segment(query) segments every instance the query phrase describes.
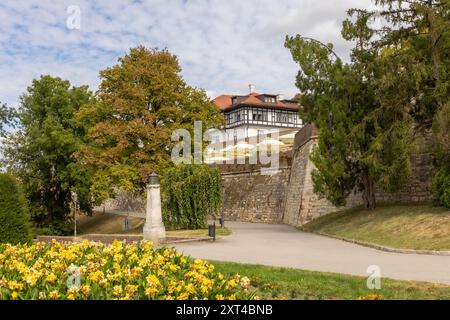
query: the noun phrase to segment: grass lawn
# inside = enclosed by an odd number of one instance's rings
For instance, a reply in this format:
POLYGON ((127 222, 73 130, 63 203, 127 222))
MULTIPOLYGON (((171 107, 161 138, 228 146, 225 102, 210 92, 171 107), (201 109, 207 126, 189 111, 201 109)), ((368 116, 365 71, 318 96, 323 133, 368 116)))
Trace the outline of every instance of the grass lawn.
POLYGON ((424 205, 411 206, 405 205, 398 205, 394 206, 380 206, 373 211, 356 208, 327 215, 312 221, 301 227, 300 230, 318 232, 342 237, 363 242, 396 248, 423 250, 450 250, 450 210, 443 208, 424 205))
MULTIPOLYGON (((208 229, 199 229, 195 230, 171 230, 166 232, 167 237, 168 236, 179 237, 207 237, 208 235, 208 229)), ((216 227, 216 236, 227 236, 231 234, 231 230, 226 228, 221 228, 217 226, 216 227)))
POLYGON ((129 217, 130 229, 126 230, 123 230, 122 227, 125 216, 123 216, 105 213, 95 213, 91 216, 81 215, 78 219, 77 228, 78 234, 82 235, 87 234, 129 234, 142 233, 143 226, 145 222, 145 219, 134 217, 129 217))
POLYGON ((256 295, 263 299, 357 299, 360 297, 366 297, 370 294, 382 294, 384 299, 450 299, 450 286, 423 282, 401 281, 381 278, 381 290, 368 290, 366 284, 366 278, 332 273, 327 273, 308 271, 297 269, 270 267, 259 265, 242 264, 225 262, 211 261, 216 266, 215 270, 220 272, 227 276, 236 274, 244 275, 250 278, 252 287, 256 287, 256 295))
MULTIPOLYGON (((123 216, 105 213, 95 213, 91 216, 80 216, 78 220, 77 230, 79 235, 92 234, 139 234, 143 232, 143 227, 146 220, 142 218, 132 217, 128 217, 130 224, 130 229, 126 230, 121 229, 125 217, 123 216)), ((167 231, 167 236, 176 237, 208 237, 208 229, 199 229, 197 230, 179 230, 167 231)), ((227 236, 231 234, 231 230, 226 228, 221 229, 218 225, 216 228, 216 236, 227 236)))

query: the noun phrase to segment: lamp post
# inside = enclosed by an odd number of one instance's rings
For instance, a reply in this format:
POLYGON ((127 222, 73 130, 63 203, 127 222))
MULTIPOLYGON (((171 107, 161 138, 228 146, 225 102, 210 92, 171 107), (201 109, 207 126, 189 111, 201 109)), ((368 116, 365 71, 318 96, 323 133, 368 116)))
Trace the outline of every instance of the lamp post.
POLYGON ((147 191, 146 216, 146 221, 143 230, 143 236, 145 240, 153 241, 156 245, 165 239, 165 229, 164 225, 162 221, 160 189, 159 178, 157 174, 153 172, 148 176, 147 191))
POLYGON ((77 237, 77 218, 78 200, 78 196, 76 192, 72 191, 71 193, 73 209, 74 219, 74 237, 77 237))

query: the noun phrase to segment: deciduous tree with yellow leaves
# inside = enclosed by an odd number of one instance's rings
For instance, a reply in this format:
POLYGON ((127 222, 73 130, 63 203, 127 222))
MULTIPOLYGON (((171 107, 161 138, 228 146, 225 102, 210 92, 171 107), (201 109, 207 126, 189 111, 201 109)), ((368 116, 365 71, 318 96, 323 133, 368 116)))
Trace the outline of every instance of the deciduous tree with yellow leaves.
POLYGON ((223 117, 203 90, 188 86, 180 75, 181 70, 177 57, 166 50, 149 49, 141 46, 131 49, 127 54, 119 59, 118 64, 100 72, 101 83, 96 94, 96 101, 84 106, 77 115, 78 120, 85 125, 87 133, 85 145, 81 148, 79 155, 84 163, 95 168, 94 186, 98 190, 91 190, 102 198, 110 195, 113 188, 134 192, 141 190, 149 173, 155 170, 161 171, 171 165, 170 158, 172 146, 171 135, 175 129, 183 128, 193 132, 194 121, 202 121, 203 129, 220 126, 223 117))

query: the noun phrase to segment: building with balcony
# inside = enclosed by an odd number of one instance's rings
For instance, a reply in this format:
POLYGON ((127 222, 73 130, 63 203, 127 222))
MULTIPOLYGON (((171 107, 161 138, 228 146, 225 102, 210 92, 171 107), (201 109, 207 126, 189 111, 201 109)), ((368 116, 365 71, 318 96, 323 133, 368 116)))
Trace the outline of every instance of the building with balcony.
POLYGON ((232 141, 237 142, 249 138, 261 136, 266 136, 273 133, 278 133, 295 132, 302 128, 303 124, 299 116, 299 106, 297 102, 288 99, 284 99, 282 95, 276 94, 264 94, 256 93, 253 85, 249 85, 249 95, 220 95, 213 100, 216 105, 224 114, 225 121, 224 132, 211 133, 212 144, 227 141, 232 141))

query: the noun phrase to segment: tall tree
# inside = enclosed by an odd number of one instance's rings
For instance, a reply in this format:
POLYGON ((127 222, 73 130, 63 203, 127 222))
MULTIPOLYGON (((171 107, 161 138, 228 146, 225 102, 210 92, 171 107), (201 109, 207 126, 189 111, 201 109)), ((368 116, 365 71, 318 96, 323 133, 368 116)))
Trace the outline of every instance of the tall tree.
POLYGON ((96 101, 83 107, 77 115, 78 119, 85 124, 89 141, 80 153, 83 161, 97 169, 94 194, 104 196, 111 194, 103 189, 114 186, 129 191, 135 191, 141 189, 150 171, 170 166, 171 136, 175 129, 184 128, 192 132, 195 119, 202 121, 203 129, 219 125, 222 120, 220 113, 214 105, 207 97, 204 91, 188 86, 180 75, 181 69, 176 57, 165 50, 148 49, 142 46, 130 49, 129 53, 119 59, 118 64, 100 72, 101 82, 96 97, 96 101))
POLYGON ((311 158, 317 169, 312 174, 315 192, 326 198, 335 205, 345 205, 347 196, 354 191, 361 191, 365 207, 372 209, 376 206, 375 185, 391 191, 398 189, 409 175, 410 121, 407 112, 403 109, 383 108, 376 93, 376 81, 381 76, 378 58, 378 51, 373 49, 370 44, 372 33, 361 18, 353 22, 348 21, 344 24, 342 32, 344 38, 357 41, 355 47, 352 51, 350 63, 343 63, 333 50, 331 44, 323 44, 316 40, 299 36, 286 38, 285 46, 290 49, 294 61, 298 62, 301 68, 297 76, 296 85, 301 92, 302 116, 308 123, 313 123, 318 127, 320 136, 318 145, 313 151, 311 158))
POLYGON ((376 8, 372 10, 359 10, 353 9, 348 12, 355 17, 358 23, 371 30, 372 35, 369 40, 371 46, 383 55, 382 74, 377 85, 377 89, 381 104, 387 107, 409 108, 410 113, 416 121, 418 129, 430 128, 436 112, 448 101, 450 94, 449 77, 450 59, 450 1, 446 0, 375 0, 376 8))
POLYGON ((88 212, 91 207, 89 196, 90 177, 86 167, 80 165, 74 155, 81 143, 84 133, 83 128, 75 121, 74 116, 79 109, 81 105, 88 103, 93 97, 86 86, 76 87, 71 87, 69 82, 57 77, 41 76, 28 87, 26 92, 21 96, 20 105, 15 115, 18 127, 16 132, 8 134, 5 144, 4 152, 8 169, 16 174, 23 182, 33 218, 36 226, 41 227, 45 226, 54 228, 55 232, 64 233, 69 231, 70 227, 67 223, 70 211, 71 191, 77 192, 81 209, 88 212))
POLYGON ((13 117, 13 110, 7 107, 7 105, 0 102, 0 137, 5 134, 5 128, 9 123, 10 125, 13 117))
POLYGON ((415 132, 420 133, 434 126, 434 150, 436 175, 434 179, 435 183, 435 197, 442 204, 450 205, 450 169, 448 163, 448 155, 450 148, 446 142, 444 122, 449 119, 445 114, 449 112, 450 96, 449 72, 450 68, 450 1, 446 0, 375 0, 376 9, 371 11, 350 9, 350 14, 355 16, 357 22, 372 33, 370 40, 371 47, 380 52, 380 72, 382 76, 377 80, 376 87, 377 95, 380 99, 380 104, 386 109, 402 109, 407 108, 408 112, 415 120, 415 132))
POLYGON ((434 179, 434 198, 436 203, 450 208, 450 101, 448 101, 437 113, 433 123, 433 127, 436 156, 436 173, 434 179))

